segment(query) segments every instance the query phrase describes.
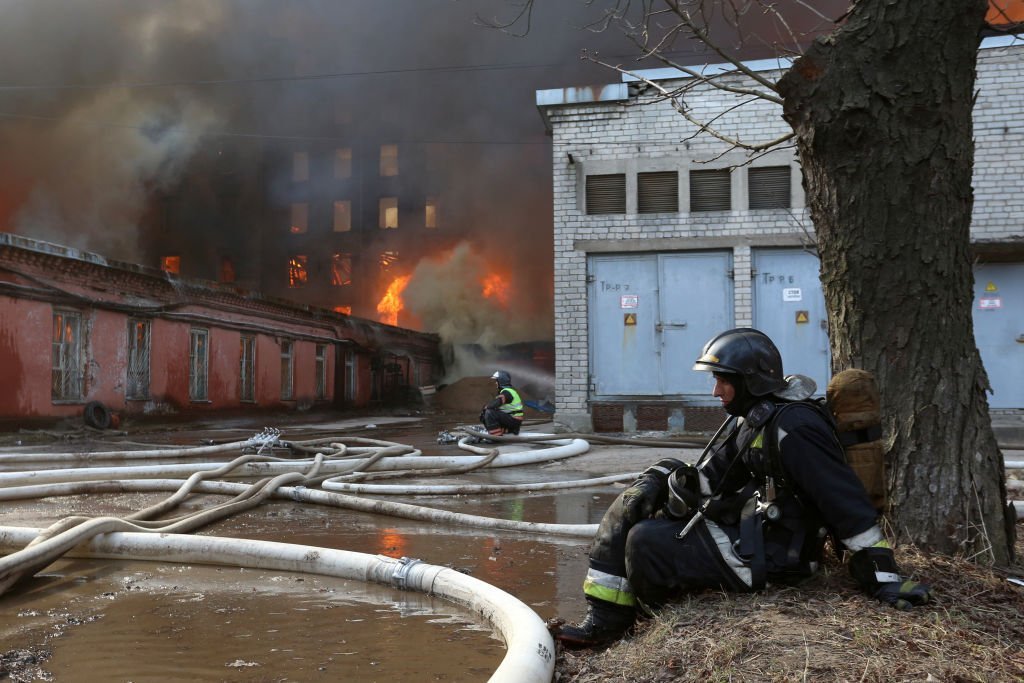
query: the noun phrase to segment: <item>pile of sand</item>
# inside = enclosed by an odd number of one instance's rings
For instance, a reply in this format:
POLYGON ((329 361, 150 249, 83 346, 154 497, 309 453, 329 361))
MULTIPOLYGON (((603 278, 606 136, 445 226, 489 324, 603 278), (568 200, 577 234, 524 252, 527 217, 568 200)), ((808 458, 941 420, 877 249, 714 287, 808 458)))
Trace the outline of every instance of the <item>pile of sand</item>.
MULTIPOLYGON (((475 420, 485 404, 492 400, 497 394, 495 382, 487 376, 479 377, 464 377, 448 385, 443 385, 429 400, 435 410, 448 414, 469 416, 475 420)), ((526 407, 524 411, 524 417, 528 419, 549 416, 544 413, 526 407)), ((534 398, 516 386, 524 402, 534 398)))
POLYGON ((477 415, 485 404, 496 396, 495 381, 485 376, 479 377, 464 377, 439 389, 430 401, 437 410, 447 413, 456 414, 477 415))

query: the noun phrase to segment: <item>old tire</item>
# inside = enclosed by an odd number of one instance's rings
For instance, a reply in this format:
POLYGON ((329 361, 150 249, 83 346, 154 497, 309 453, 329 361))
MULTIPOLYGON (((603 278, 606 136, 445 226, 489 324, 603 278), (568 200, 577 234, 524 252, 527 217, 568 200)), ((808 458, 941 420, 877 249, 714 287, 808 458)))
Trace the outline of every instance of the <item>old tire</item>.
POLYGON ((108 408, 102 402, 96 401, 92 401, 87 403, 83 410, 83 418, 86 425, 98 429, 108 429, 111 424, 111 414, 108 408))

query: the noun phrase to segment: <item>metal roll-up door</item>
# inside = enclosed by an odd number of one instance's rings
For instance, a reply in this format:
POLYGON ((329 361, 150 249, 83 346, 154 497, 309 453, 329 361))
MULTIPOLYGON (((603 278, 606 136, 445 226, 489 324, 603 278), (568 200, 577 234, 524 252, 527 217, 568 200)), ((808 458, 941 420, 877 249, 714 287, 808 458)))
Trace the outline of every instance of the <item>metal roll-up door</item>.
POLYGON ((675 213, 679 211, 678 172, 674 171, 667 172, 655 172, 637 173, 638 213, 675 213))
POLYGON ((586 213, 592 215, 626 213, 626 183, 625 174, 603 174, 601 175, 587 175, 586 180, 586 213))
POLYGON ((725 211, 731 210, 730 174, 728 169, 690 171, 690 212, 725 211))
POLYGON ((788 166, 748 168, 749 210, 789 208, 791 204, 790 200, 791 190, 791 172, 788 166))

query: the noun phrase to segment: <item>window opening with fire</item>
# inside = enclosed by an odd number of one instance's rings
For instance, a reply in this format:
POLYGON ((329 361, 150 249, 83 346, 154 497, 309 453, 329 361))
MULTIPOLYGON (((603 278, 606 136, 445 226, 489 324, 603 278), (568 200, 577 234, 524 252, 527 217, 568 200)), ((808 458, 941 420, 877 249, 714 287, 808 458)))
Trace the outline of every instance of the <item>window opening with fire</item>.
POLYGON ((292 234, 303 234, 307 232, 308 228, 308 203, 294 203, 290 205, 290 221, 289 232, 292 234))
POLYGON ((331 259, 331 285, 336 287, 352 285, 352 254, 342 252, 332 254, 331 259))
POLYGON ((399 219, 398 210, 398 197, 381 197, 379 201, 379 229, 393 229, 398 228, 399 219))
POLYGON ((180 272, 181 260, 180 256, 172 255, 161 257, 160 269, 168 273, 179 274, 180 272))
POLYGON ((425 213, 424 218, 425 224, 425 228, 433 229, 438 227, 438 207, 439 201, 437 197, 427 197, 425 204, 425 213))
POLYGON ((133 400, 142 400, 150 398, 151 338, 151 322, 147 320, 129 319, 128 324, 128 349, 126 387, 126 399, 133 400))
POLYGON ((219 275, 219 282, 226 284, 230 284, 236 282, 236 273, 233 261, 229 256, 221 256, 220 260, 219 275))
POLYGON ((317 344, 315 352, 315 365, 316 381, 315 394, 316 400, 322 401, 327 399, 327 344, 317 344))
POLYGON ((189 397, 191 401, 208 401, 208 352, 209 330, 202 328, 191 328, 190 333, 189 374, 189 397))
POLYGON ((398 145, 392 144, 386 144, 380 146, 380 175, 386 177, 396 176, 399 174, 398 159, 398 145))
POLYGON ((55 311, 53 315, 51 394, 53 400, 80 400, 83 395, 84 372, 81 340, 82 324, 81 314, 73 311, 55 311))
POLYGON ((255 368, 256 338, 251 335, 241 335, 240 342, 240 368, 239 399, 244 402, 255 402, 255 368))
POLYGON ((291 341, 281 341, 281 400, 292 400, 294 396, 294 360, 293 356, 294 348, 294 343, 291 341))
POLYGON ((288 262, 288 286, 291 288, 303 287, 308 281, 308 269, 307 265, 308 261, 307 256, 303 255, 293 255, 288 262))

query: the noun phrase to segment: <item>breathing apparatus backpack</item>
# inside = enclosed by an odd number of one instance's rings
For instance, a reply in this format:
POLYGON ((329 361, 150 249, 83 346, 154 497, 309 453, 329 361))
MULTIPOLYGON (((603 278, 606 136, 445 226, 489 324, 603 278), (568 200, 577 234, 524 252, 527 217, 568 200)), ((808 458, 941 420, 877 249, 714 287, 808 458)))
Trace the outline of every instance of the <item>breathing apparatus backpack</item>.
POLYGON ((863 484, 874 507, 881 512, 887 505, 886 473, 883 452, 879 390, 873 373, 859 369, 847 369, 833 376, 826 389, 826 404, 828 411, 834 419, 839 438, 848 462, 863 484))

